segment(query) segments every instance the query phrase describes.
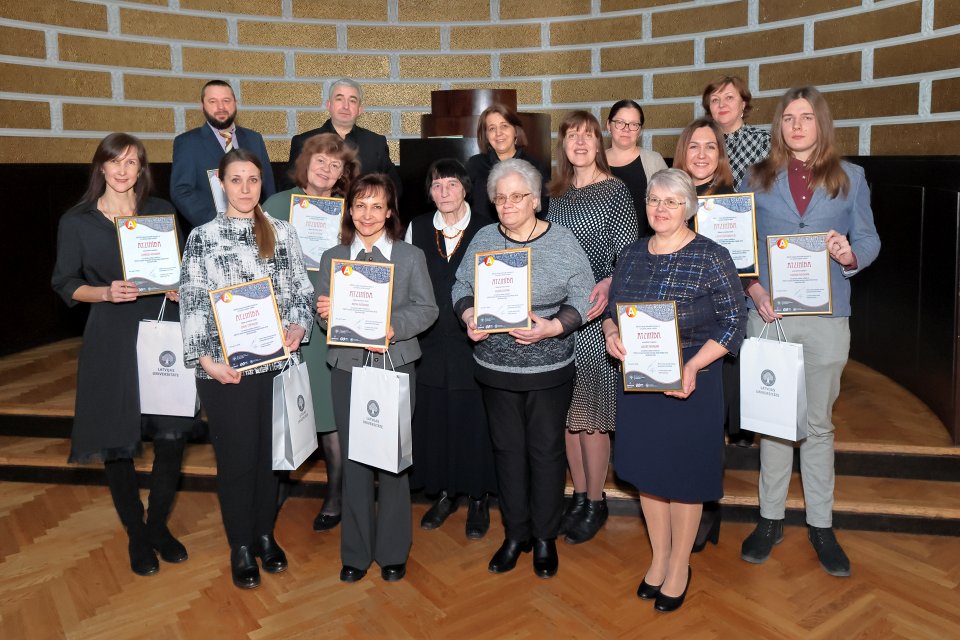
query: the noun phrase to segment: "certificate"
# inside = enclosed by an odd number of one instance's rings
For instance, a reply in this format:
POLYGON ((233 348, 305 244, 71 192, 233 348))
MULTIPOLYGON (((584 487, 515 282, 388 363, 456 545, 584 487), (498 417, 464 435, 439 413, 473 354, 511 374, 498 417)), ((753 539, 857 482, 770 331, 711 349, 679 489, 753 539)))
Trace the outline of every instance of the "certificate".
POLYGON ((152 294, 177 290, 179 286, 180 276, 180 259, 179 246, 174 214, 145 216, 119 217, 115 219, 123 273, 123 278, 136 284, 140 294, 152 294))
POLYGON ((227 208, 227 202, 225 193, 221 182, 218 175, 218 169, 211 169, 206 172, 210 186, 215 208, 218 214, 222 214, 226 212, 227 208))
POLYGON ((682 390, 682 353, 678 327, 676 303, 672 301, 617 304, 619 334, 626 352, 622 367, 624 391, 658 392, 682 390))
POLYGON ((832 314, 830 258, 826 242, 827 233, 773 236, 767 236, 766 241, 769 260, 770 294, 774 312, 785 315, 832 314))
POLYGON ((289 221, 296 231, 300 242, 306 268, 314 271, 319 270, 321 256, 323 252, 339 243, 341 221, 344 208, 344 199, 301 195, 291 195, 289 221))
POLYGON ((515 328, 531 329, 529 313, 531 306, 531 249, 525 248, 485 252, 479 252, 474 255, 475 277, 474 288, 475 302, 474 306, 476 331, 489 333, 508 332, 515 328))
POLYGON ((739 275, 747 277, 759 275, 758 268, 754 197, 753 193, 701 196, 698 200, 698 209, 695 219, 695 231, 724 247, 729 251, 739 275))
POLYGON ((285 359, 290 355, 284 341, 284 334, 271 279, 265 277, 240 284, 214 290, 209 293, 225 362, 239 372, 285 359))
POLYGON ((330 287, 330 310, 328 318, 327 344, 345 346, 387 348, 389 344, 387 338, 391 318, 394 264, 333 259, 331 266, 330 287))

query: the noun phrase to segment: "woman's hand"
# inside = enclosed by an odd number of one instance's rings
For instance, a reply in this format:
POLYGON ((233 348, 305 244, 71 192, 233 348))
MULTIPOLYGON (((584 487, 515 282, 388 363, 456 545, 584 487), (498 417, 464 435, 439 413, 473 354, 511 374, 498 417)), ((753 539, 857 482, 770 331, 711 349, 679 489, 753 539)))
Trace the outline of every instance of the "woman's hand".
POLYGON ((485 332, 477 332, 476 327, 474 308, 471 307, 465 310, 462 316, 462 319, 466 326, 468 338, 474 342, 479 342, 489 338, 489 333, 485 332))
POLYGON ((747 289, 748 294, 754 302, 757 310, 762 319, 767 323, 771 323, 783 317, 781 314, 775 313, 769 294, 758 281, 747 289))
POLYGON ((621 362, 625 360, 626 350, 620 338, 618 330, 616 325, 612 319, 608 318, 603 321, 602 328, 604 335, 607 354, 621 362))
MULTIPOLYGON (((392 325, 388 328, 388 332, 386 337, 388 345, 392 341, 395 334, 392 325)), ((384 353, 388 350, 386 348, 378 347, 368 347, 367 349, 374 353, 384 353)))
POLYGON ((287 327, 285 331, 284 342, 285 346, 291 351, 295 351, 299 349, 300 343, 304 337, 306 332, 305 328, 292 322, 287 327))
POLYGON ((329 315, 330 309, 330 297, 322 295, 317 298, 317 304, 316 306, 318 315, 323 319, 327 319, 329 315))
POLYGON ((591 292, 589 300, 592 306, 588 309, 587 316, 587 321, 591 321, 600 315, 608 305, 608 297, 610 286, 612 281, 612 277, 608 277, 597 283, 591 292))
POLYGON ((515 329, 509 332, 509 335, 515 338, 517 343, 523 345, 529 345, 534 344, 544 339, 554 337, 563 333, 563 327, 559 320, 555 319, 549 320, 538 316, 530 310, 528 315, 533 324, 532 329, 515 329))
POLYGON ((199 361, 201 366, 208 375, 222 384, 238 384, 241 380, 242 374, 226 364, 215 362, 211 356, 202 356, 199 361))
POLYGON ((112 282, 110 286, 105 288, 104 295, 104 301, 115 303, 131 302, 137 299, 139 292, 138 288, 133 282, 122 280, 117 280, 112 282))
POLYGON ((830 230, 827 234, 826 241, 827 246, 830 256, 844 268, 848 269, 855 265, 856 261, 847 237, 834 230, 830 230))
POLYGON ((175 291, 169 291, 164 294, 167 300, 177 303, 179 304, 180 296, 178 291, 174 290, 175 291))
POLYGON ((681 399, 685 399, 692 394, 696 387, 696 377, 700 369, 699 364, 692 360, 684 365, 682 377, 683 378, 682 387, 682 391, 665 391, 664 395, 681 399))

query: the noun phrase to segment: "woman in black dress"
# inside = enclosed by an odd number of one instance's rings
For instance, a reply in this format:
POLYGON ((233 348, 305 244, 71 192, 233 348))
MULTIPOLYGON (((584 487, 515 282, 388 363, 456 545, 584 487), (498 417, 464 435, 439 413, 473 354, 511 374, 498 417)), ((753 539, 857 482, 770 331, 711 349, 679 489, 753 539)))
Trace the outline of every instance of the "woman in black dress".
MULTIPOLYGON (((114 505, 129 538, 128 550, 132 571, 139 575, 151 575, 159 570, 156 551, 164 561, 176 563, 187 559, 187 551, 166 527, 178 484, 185 441, 196 423, 194 419, 140 414, 136 345, 140 320, 157 319, 163 298, 157 295, 140 297, 136 284, 124 279, 114 220, 122 216, 172 214, 176 212, 170 203, 150 196, 152 180, 144 146, 136 137, 122 133, 112 133, 101 141, 94 155, 88 187, 79 204, 67 211, 59 222, 57 256, 51 282, 54 289, 69 306, 88 302, 90 309, 78 362, 76 406, 69 461, 75 463, 103 462, 114 505), (133 458, 141 453, 143 437, 152 438, 155 457, 150 482, 149 508, 145 522, 133 458)), ((176 305, 168 305, 166 320, 178 319, 176 305)), ((178 301, 177 293, 167 293, 167 299, 178 301)))
POLYGON ((422 355, 417 366, 417 409, 413 416, 413 469, 411 482, 414 487, 424 487, 428 495, 437 495, 435 503, 421 519, 421 528, 432 529, 439 527, 456 508, 458 496, 469 495, 466 535, 472 539, 482 538, 489 528, 488 494, 497 490, 493 453, 481 391, 472 371, 473 347, 453 313, 451 294, 456 272, 477 229, 493 222, 473 212, 468 201, 472 185, 464 167, 455 159, 442 159, 433 163, 427 173, 426 190, 438 209, 435 213, 419 215, 409 225, 405 239, 424 251, 437 305, 440 309, 438 321, 419 336, 422 355))

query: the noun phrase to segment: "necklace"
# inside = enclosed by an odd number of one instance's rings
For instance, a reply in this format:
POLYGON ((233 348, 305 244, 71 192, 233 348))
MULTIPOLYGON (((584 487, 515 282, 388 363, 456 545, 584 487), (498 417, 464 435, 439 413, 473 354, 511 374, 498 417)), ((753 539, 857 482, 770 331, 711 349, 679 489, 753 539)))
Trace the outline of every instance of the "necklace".
POLYGON ((463 229, 459 230, 455 233, 451 235, 448 235, 445 230, 439 230, 442 234, 444 238, 452 240, 453 239, 463 234, 463 229))
POLYGON ((500 223, 500 228, 505 238, 505 249, 506 247, 506 240, 508 239, 516 244, 520 244, 524 245, 528 243, 531 239, 534 233, 538 226, 539 221, 535 219, 534 224, 530 232, 527 237, 524 241, 517 240, 511 237, 508 230, 500 223))
POLYGON ((690 232, 690 229, 685 229, 685 231, 677 245, 668 251, 660 251, 653 247, 653 242, 656 238, 656 236, 651 237, 651 239, 648 243, 648 248, 651 254, 658 256, 672 254, 681 248, 687 240, 690 232))
POLYGON ((448 236, 441 230, 437 230, 435 237, 438 254, 443 258, 449 261, 449 258, 456 253, 463 240, 463 230, 460 231, 452 236, 448 236), (441 246, 441 242, 440 238, 441 234, 444 238, 451 239, 460 236, 452 251, 446 254, 441 246))

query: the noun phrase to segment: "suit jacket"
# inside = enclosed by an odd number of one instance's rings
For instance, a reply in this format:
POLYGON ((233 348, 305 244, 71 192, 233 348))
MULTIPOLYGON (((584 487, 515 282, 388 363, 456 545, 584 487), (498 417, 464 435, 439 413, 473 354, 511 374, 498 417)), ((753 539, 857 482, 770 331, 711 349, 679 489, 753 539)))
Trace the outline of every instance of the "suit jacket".
MULTIPOLYGON (((790 190, 786 169, 780 171, 769 191, 755 190, 755 200, 760 280, 763 287, 769 292, 768 256, 766 246, 766 236, 795 234, 823 233, 833 230, 847 236, 857 260, 857 269, 846 270, 836 261, 830 260, 833 317, 851 316, 849 278, 868 266, 876 259, 880 249, 880 241, 874 222, 870 201, 870 192, 861 167, 843 161, 842 166, 850 182, 850 188, 846 198, 841 194, 832 199, 822 187, 815 189, 804 215, 800 215, 790 190)), ((752 168, 748 170, 741 187, 741 191, 752 191, 752 168)), ((752 299, 747 301, 750 307, 754 308, 752 299)))
MULTIPOLYGON (((170 191, 171 199, 182 216, 194 227, 210 221, 217 215, 206 171, 218 168, 224 151, 211 128, 206 123, 199 127, 185 132, 174 139, 170 191)), ((272 168, 262 136, 256 131, 237 126, 234 141, 236 147, 251 151, 259 157, 263 167, 261 197, 261 203, 275 192, 272 168)))
MULTIPOLYGON (((420 249, 398 239, 393 244, 390 261, 386 259, 376 246, 371 253, 361 252, 357 259, 375 262, 390 262, 395 265, 392 298, 391 324, 394 330, 394 336, 389 347, 389 354, 395 369, 420 359, 421 351, 417 336, 431 326, 438 318, 438 310, 424 255, 420 249)), ((363 366, 368 353, 366 349, 354 347, 330 346, 327 362, 332 367, 350 372, 354 366, 363 366)), ((322 254, 316 295, 330 295, 330 270, 333 259, 352 259, 349 245, 340 244, 328 250, 322 254)), ((371 359, 375 366, 382 366, 382 354, 373 353, 371 359)), ((327 323, 317 315, 318 322, 326 329, 327 323)))
MULTIPOLYGON (((345 141, 358 152, 358 158, 360 162, 360 175, 375 173, 384 173, 388 175, 396 187, 398 199, 402 193, 402 183, 397 169, 390 158, 387 143, 385 136, 376 133, 355 125, 346 136, 345 141)), ((296 160, 299 156, 306 140, 315 135, 323 133, 332 133, 339 136, 330 119, 321 127, 297 135, 292 138, 288 168, 282 184, 286 189, 294 186, 290 178, 293 173, 296 160)))

